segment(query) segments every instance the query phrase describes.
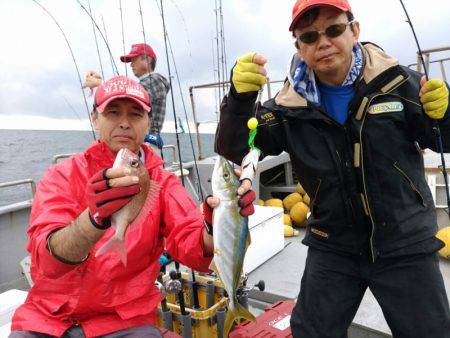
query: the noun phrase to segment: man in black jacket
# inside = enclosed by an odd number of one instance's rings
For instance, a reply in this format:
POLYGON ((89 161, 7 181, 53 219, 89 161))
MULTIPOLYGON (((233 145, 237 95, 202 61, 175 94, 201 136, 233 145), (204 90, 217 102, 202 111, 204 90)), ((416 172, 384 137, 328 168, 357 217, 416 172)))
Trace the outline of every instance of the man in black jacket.
MULTIPOLYGON (((303 243, 310 246, 297 304, 291 316, 291 326, 294 337, 344 337, 368 286, 381 306, 394 337, 450 337, 450 311, 436 252, 444 245, 435 236, 437 224, 434 202, 425 180, 421 149, 429 148, 438 151, 432 125, 437 121, 441 129, 444 151, 450 152, 450 115, 448 111, 448 89, 445 83, 436 79, 427 81, 420 74, 400 65, 375 45, 358 43, 359 27, 346 0, 297 0, 290 29, 295 37, 297 52, 292 59, 290 71, 284 86, 275 98, 264 103, 257 116, 259 124, 255 145, 266 155, 277 155, 283 151, 288 152, 299 180, 311 198, 311 213, 303 243)), ((239 58, 232 72, 232 87, 222 104, 220 121, 216 136, 216 152, 239 164, 246 152, 248 133, 246 122, 253 114, 257 92, 266 81, 263 56, 251 53, 239 58)))

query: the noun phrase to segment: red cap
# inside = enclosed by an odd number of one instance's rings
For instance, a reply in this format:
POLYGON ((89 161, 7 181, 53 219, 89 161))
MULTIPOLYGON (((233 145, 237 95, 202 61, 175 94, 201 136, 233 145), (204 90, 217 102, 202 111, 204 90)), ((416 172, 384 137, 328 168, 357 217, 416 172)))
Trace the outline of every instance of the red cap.
POLYGON ((147 55, 151 57, 156 60, 156 55, 152 47, 146 44, 133 44, 131 50, 129 54, 124 56, 121 56, 120 59, 123 62, 131 62, 131 59, 137 56, 142 55, 147 55))
POLYGON ((139 104, 146 112, 150 112, 150 102, 148 93, 140 84, 124 76, 116 76, 107 81, 98 88, 95 94, 95 106, 98 112, 102 113, 108 104, 112 101, 119 98, 128 98, 133 100, 139 104))
POLYGON ((306 11, 314 7, 325 5, 332 6, 337 8, 343 11, 352 13, 351 8, 347 0, 297 0, 293 8, 292 19, 291 26, 290 24, 289 30, 292 31, 300 18, 306 11))

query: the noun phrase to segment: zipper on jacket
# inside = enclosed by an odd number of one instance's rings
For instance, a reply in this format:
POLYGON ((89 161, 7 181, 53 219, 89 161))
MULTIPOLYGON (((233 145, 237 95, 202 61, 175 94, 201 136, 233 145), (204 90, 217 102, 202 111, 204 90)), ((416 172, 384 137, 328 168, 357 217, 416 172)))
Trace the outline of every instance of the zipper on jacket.
POLYGON ((365 112, 361 123, 360 132, 360 137, 361 153, 360 151, 361 161, 360 160, 361 167, 363 184, 365 199, 366 199, 369 216, 371 221, 372 229, 370 237, 370 247, 371 251, 372 261, 374 263, 376 259, 376 255, 374 243, 375 224, 372 213, 368 196, 365 177, 364 162, 364 158, 363 154, 364 150, 363 144, 362 133, 367 114, 367 110, 370 106, 371 102, 377 97, 386 95, 401 85, 408 80, 408 76, 405 79, 392 88, 391 88, 389 92, 377 94, 371 97, 367 103, 365 107, 365 112))
POLYGON ((397 162, 392 165, 401 173, 401 174, 408 182, 413 191, 419 196, 422 202, 423 207, 427 207, 425 200, 422 195, 408 175, 398 166, 397 162))

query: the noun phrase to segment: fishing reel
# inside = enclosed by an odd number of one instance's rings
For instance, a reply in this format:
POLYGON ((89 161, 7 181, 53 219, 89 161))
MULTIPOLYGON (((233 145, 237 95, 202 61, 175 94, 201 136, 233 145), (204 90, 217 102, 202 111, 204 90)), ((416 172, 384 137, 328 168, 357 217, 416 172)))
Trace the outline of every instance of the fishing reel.
POLYGON ((178 275, 176 271, 172 270, 169 274, 170 278, 168 281, 166 281, 164 286, 167 293, 172 294, 177 294, 181 292, 182 290, 182 282, 178 279, 178 275))

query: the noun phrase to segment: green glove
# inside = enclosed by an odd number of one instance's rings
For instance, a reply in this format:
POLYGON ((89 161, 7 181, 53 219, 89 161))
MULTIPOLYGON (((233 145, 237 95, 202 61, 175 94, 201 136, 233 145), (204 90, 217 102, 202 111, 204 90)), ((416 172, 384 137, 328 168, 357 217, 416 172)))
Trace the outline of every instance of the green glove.
POLYGON ((267 82, 266 73, 267 75, 264 65, 267 61, 263 56, 255 53, 248 53, 238 59, 235 65, 232 70, 231 82, 235 89, 237 93, 244 93, 248 92, 259 91, 263 85, 267 82))
POLYGON ((449 91, 445 83, 438 79, 432 79, 425 82, 424 76, 421 81, 421 89, 419 94, 421 103, 422 103, 425 112, 430 118, 435 119, 441 119, 443 118, 448 107, 449 101, 449 91))

